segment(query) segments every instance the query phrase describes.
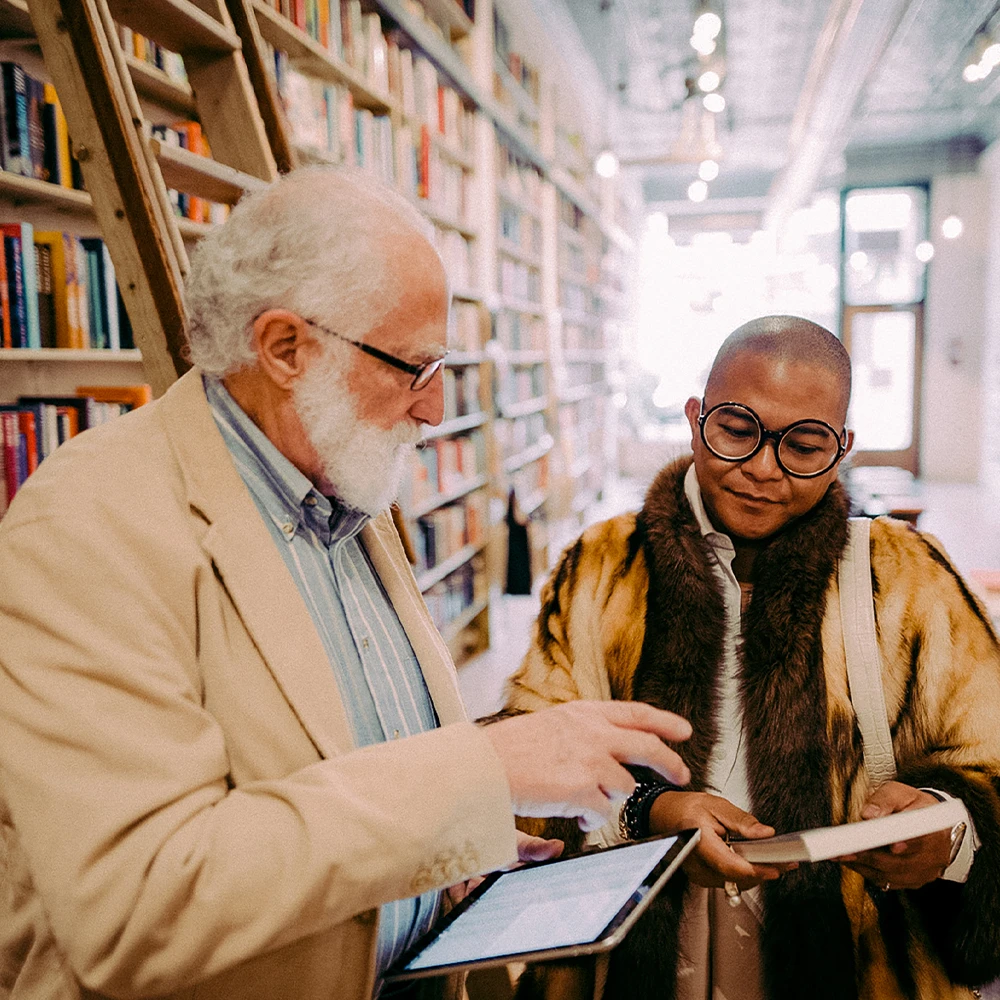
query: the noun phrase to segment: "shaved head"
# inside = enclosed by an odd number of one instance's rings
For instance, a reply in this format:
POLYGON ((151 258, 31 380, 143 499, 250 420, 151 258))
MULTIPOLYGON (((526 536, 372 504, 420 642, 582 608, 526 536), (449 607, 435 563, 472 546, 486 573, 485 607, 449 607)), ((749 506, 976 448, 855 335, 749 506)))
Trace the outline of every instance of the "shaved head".
POLYGON ((723 371, 731 368, 744 355, 751 354, 787 364, 798 363, 825 369, 838 389, 845 421, 851 393, 851 363, 847 350, 838 338, 820 325, 799 317, 778 315, 754 319, 738 328, 726 338, 715 357, 706 387, 706 395, 718 384, 723 371))

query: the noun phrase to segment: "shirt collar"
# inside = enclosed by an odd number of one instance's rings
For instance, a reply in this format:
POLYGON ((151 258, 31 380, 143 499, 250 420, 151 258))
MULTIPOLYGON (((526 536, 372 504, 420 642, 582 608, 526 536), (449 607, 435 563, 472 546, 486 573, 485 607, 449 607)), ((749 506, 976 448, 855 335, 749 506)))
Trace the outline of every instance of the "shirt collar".
POLYGON ((319 492, 310 481, 267 437, 233 398, 220 379, 205 375, 203 379, 209 405, 245 482, 259 504, 275 524, 287 542, 291 542, 297 531, 306 527, 315 532, 326 546, 344 541, 358 534, 369 519, 367 515, 319 492))
POLYGON ((705 508, 695 467, 692 462, 685 475, 684 484, 685 495, 692 509, 700 532, 710 543, 734 550, 732 541, 728 535, 717 530, 712 523, 705 508))

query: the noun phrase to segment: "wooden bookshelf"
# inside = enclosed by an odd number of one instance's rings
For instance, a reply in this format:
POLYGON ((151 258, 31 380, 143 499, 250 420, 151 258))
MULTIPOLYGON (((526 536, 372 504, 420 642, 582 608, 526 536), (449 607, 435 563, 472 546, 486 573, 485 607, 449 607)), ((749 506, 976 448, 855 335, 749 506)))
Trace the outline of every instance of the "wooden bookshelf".
POLYGON ((268 44, 287 53, 295 68, 306 75, 347 87, 351 92, 355 106, 379 114, 385 114, 398 110, 388 94, 380 93, 370 85, 362 75, 345 61, 336 56, 263 0, 253 0, 253 9, 261 35, 268 44))
POLYGON ((168 188, 175 188, 217 203, 234 204, 247 192, 262 189, 268 185, 260 179, 208 157, 197 155, 183 148, 169 145, 154 138, 149 141, 150 147, 160 167, 164 182, 168 188))
POLYGON ((27 363, 43 362, 68 364, 91 363, 133 363, 142 361, 141 352, 137 349, 122 349, 118 350, 102 349, 37 348, 0 349, 0 364, 27 363))
POLYGON ((422 517, 447 504, 452 503, 488 485, 488 478, 483 474, 443 494, 436 495, 426 502, 415 507, 410 515, 414 518, 422 517))
POLYGON ((486 542, 477 544, 464 546, 448 558, 416 577, 419 588, 423 593, 469 562, 486 547, 486 542))
POLYGON ((154 39, 167 50, 180 53, 196 50, 208 53, 229 53, 238 51, 241 46, 240 37, 190 0, 108 0, 108 6, 113 17, 140 34, 154 39))
POLYGON ((155 105, 175 113, 186 119, 197 120, 197 106, 190 85, 173 79, 160 69, 141 60, 129 53, 125 53, 125 61, 137 93, 155 105))
POLYGON ((424 430, 424 440, 433 440, 437 438, 459 434, 486 425, 489 420, 489 413, 482 411, 444 421, 436 427, 429 427, 424 430))

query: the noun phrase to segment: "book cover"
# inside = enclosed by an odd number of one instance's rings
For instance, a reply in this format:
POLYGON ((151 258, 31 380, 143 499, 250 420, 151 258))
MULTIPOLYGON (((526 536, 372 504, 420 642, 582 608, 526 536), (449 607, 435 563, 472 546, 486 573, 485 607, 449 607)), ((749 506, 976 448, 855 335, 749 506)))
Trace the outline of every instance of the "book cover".
MULTIPOLYGON (((48 178, 66 188, 73 188, 73 177, 68 130, 64 114, 54 87, 50 84, 44 84, 44 93, 46 116, 51 123, 49 127, 54 133, 50 155, 50 169, 55 168, 56 175, 48 178)), ((46 137, 47 149, 50 140, 47 132, 46 137)))
POLYGON ((23 68, 15 62, 0 62, 0 82, 3 92, 3 120, 4 126, 0 151, 4 170, 28 177, 33 176, 29 151, 30 147, 28 117, 28 98, 25 74, 23 68))
POLYGON ((12 348, 11 333, 11 321, 9 293, 7 279, 6 254, 0 244, 0 325, 0 347, 7 348, 12 348))
POLYGON ((116 286, 118 308, 118 318, 120 334, 120 348, 123 350, 135 348, 135 344, 133 330, 130 319, 121 292, 120 287, 116 286))
POLYGON ((11 318, 11 347, 20 348, 27 346, 26 333, 27 324, 25 307, 20 237, 4 234, 3 240, 11 318))
MULTIPOLYGON (((66 396, 23 395, 18 397, 18 406, 24 407, 39 404, 55 406, 58 411, 67 411, 72 432, 70 437, 86 429, 91 425, 88 421, 88 399, 74 395, 66 396)), ((60 434, 60 444, 64 439, 60 434)))
POLYGON ((342 0, 340 7, 342 58, 352 67, 355 65, 355 54, 352 30, 351 14, 347 0, 342 0))
POLYGON ((44 88, 42 83, 29 74, 25 73, 28 119, 29 156, 33 178, 47 181, 47 174, 45 167, 43 117, 44 102, 44 88))
POLYGON ((38 301, 38 311, 41 348, 53 348, 57 346, 56 339, 55 305, 52 280, 51 245, 35 241, 35 252, 37 271, 38 301))
POLYGON ((965 808, 960 801, 952 799, 922 808, 892 814, 888 816, 830 827, 799 831, 766 839, 729 842, 732 849, 749 862, 763 864, 826 860, 882 847, 951 828, 966 818, 965 808))
POLYGON ((4 475, 6 490, 6 499, 8 503, 12 500, 20 484, 19 471, 20 431, 16 411, 7 410, 0 412, 0 444, 2 444, 4 475))
POLYGON ((0 224, 0 231, 6 237, 16 238, 20 258, 21 286, 23 290, 23 317, 24 323, 21 347, 37 348, 41 346, 38 309, 37 266, 35 256, 34 233, 33 227, 29 222, 0 224))
POLYGON ((344 51, 342 37, 341 6, 339 0, 326 0, 328 7, 328 29, 329 35, 327 44, 330 52, 337 58, 343 58, 344 51))
POLYGON ((35 231, 36 255, 42 247, 46 248, 51 275, 52 313, 54 325, 54 341, 50 346, 69 348, 73 346, 69 323, 67 277, 64 236, 63 232, 53 231, 35 231))
POLYGON ((78 339, 78 346, 82 348, 88 348, 92 346, 89 311, 88 306, 88 277, 87 256, 80 239, 71 235, 69 245, 74 255, 74 269, 77 319, 79 328, 78 339))

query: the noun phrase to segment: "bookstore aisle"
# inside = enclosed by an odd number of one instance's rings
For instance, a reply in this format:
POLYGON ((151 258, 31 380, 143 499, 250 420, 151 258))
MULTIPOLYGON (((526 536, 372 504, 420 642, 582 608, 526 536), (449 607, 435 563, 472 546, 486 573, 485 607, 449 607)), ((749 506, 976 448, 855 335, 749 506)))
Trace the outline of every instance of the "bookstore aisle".
MULTIPOLYGON (((166 283, 182 281, 188 248, 225 218, 232 204, 280 170, 313 163, 359 168, 383 180, 416 205, 430 222, 452 286, 452 350, 444 372, 445 420, 428 433, 400 497, 400 518, 420 590, 458 662, 486 650, 501 623, 494 603, 505 582, 508 509, 529 526, 531 574, 540 581, 563 547, 594 517, 615 478, 616 418, 626 279, 633 259, 637 200, 592 169, 603 137, 593 102, 567 66, 559 38, 546 31, 531 4, 510 0, 225 0, 160 0, 144 5, 90 0, 103 13, 121 105, 142 137, 138 155, 134 135, 118 137, 148 169, 147 197, 162 204, 157 243, 166 249, 166 283)), ((0 0, 0 224, 0 428, 0 515, 24 479, 62 442, 96 423, 117 417, 163 391, 185 364, 168 322, 184 315, 180 299, 145 310, 134 305, 142 242, 130 215, 123 235, 119 174, 97 170, 93 128, 74 89, 64 114, 55 80, 76 81, 51 39, 59 0, 0 0), (91 136, 74 143, 73 122, 91 136)))

